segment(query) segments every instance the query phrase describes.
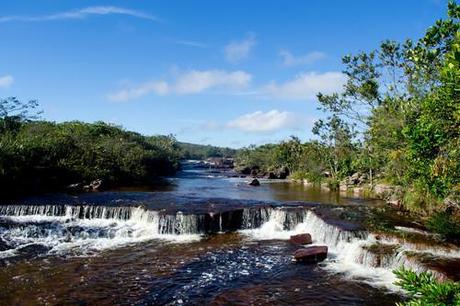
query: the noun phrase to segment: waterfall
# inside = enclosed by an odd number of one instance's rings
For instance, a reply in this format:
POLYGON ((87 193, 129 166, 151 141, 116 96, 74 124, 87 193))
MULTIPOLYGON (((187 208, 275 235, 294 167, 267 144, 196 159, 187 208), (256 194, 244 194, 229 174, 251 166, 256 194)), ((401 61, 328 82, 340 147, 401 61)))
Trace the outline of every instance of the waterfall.
MULTIPOLYGON (((69 252, 69 250, 98 250, 156 239, 184 242, 195 241, 205 234, 234 231, 238 231, 249 239, 262 240, 289 239, 291 235, 302 233, 310 233, 313 239, 313 244, 327 245, 330 253, 325 268, 352 277, 367 280, 372 284, 391 286, 394 280, 393 270, 403 265, 417 271, 431 271, 439 278, 446 278, 444 274, 423 263, 418 257, 425 254, 437 258, 460 258, 460 249, 449 246, 438 245, 434 246, 421 243, 414 243, 390 235, 376 234, 361 230, 352 230, 321 217, 306 207, 289 207, 255 206, 225 211, 194 214, 181 212, 169 213, 131 206, 65 205, 8 205, 0 207, 0 243, 4 240, 13 250, 29 244, 40 244, 49 247, 51 253, 69 252)), ((0 251, 0 258, 15 255, 10 249, 5 251, 0 251)))
POLYGON ((446 274, 429 267, 414 256, 427 253, 438 258, 460 258, 460 250, 456 248, 411 243, 394 237, 378 235, 361 230, 349 230, 338 225, 329 223, 310 210, 304 210, 304 214, 295 214, 279 209, 274 209, 264 213, 260 216, 251 215, 249 211, 245 217, 249 220, 259 220, 262 224, 256 228, 242 230, 241 232, 252 239, 260 240, 281 239, 289 239, 291 235, 306 233, 311 234, 314 245, 328 245, 330 255, 325 268, 331 271, 341 273, 352 278, 357 278, 372 285, 383 286, 396 289, 394 285, 395 277, 392 271, 404 266, 418 272, 429 271, 439 279, 446 279, 446 274), (291 224, 291 227, 286 227, 286 223, 291 224), (287 219, 293 220, 288 223, 287 219))

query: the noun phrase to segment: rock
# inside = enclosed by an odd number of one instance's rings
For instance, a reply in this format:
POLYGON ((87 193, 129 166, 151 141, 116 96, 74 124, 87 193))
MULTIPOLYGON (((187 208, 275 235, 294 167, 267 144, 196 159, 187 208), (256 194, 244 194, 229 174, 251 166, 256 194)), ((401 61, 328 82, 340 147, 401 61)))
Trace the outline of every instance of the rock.
POLYGON ((259 169, 257 168, 253 168, 250 173, 250 175, 254 177, 258 175, 259 169))
POLYGON ((277 177, 275 173, 273 172, 269 172, 267 176, 265 177, 268 179, 277 179, 277 177))
POLYGON ((104 182, 100 179, 95 179, 97 180, 92 181, 89 185, 93 191, 96 191, 102 189, 103 183, 104 182))
POLYGON ((460 211, 460 196, 457 194, 451 194, 445 198, 443 202, 445 206, 447 211, 451 213, 460 211))
POLYGON ((95 191, 99 191, 103 189, 104 187, 104 185, 103 180, 99 179, 97 179, 93 181, 88 185, 84 185, 82 188, 82 190, 88 192, 95 191))
POLYGON ((328 248, 327 246, 310 246, 310 247, 299 249, 294 253, 294 257, 297 262, 310 263, 316 263, 322 261, 327 258, 328 248))
POLYGON ((340 182, 339 186, 339 190, 342 191, 348 191, 348 184, 347 180, 344 180, 340 182))
POLYGON ((301 245, 311 244, 312 243, 312 239, 310 234, 306 233, 302 233, 304 234, 299 234, 291 236, 290 237, 290 242, 294 244, 301 245))
POLYGON ((395 187, 390 185, 382 184, 377 184, 374 186, 374 190, 375 194, 379 195, 383 197, 387 196, 390 194, 394 192, 395 187))
POLYGON ((252 181, 248 183, 248 185, 253 186, 260 186, 260 183, 258 179, 253 179, 252 181))
POLYGON ((83 190, 83 184, 81 183, 73 183, 75 184, 71 184, 66 187, 66 190, 70 192, 79 192, 83 190))
POLYGON ((360 178, 360 174, 358 173, 354 173, 353 175, 349 177, 349 184, 355 185, 359 183, 360 178))
POLYGON ((242 174, 246 175, 250 175, 251 173, 251 168, 249 167, 245 167, 243 168, 238 170, 238 172, 240 172, 242 174))
POLYGON ((290 172, 288 167, 284 166, 285 167, 281 167, 277 172, 277 177, 280 179, 286 179, 288 175, 289 177, 290 172))
POLYGON ((10 248, 6 242, 0 237, 0 251, 4 251, 9 249, 10 248))

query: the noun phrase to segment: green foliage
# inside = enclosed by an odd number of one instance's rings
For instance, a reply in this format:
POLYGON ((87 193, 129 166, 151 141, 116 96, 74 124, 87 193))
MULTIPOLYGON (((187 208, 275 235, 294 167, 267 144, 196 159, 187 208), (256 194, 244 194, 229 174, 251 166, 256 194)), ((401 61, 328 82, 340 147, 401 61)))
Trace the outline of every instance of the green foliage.
POLYGON ((457 221, 453 215, 446 212, 438 212, 429 218, 427 224, 427 228, 439 234, 446 239, 460 239, 460 223, 458 219, 457 221))
POLYGON ((71 183, 82 182, 89 182, 95 179, 103 179, 106 183, 115 185, 122 184, 132 184, 142 181, 147 181, 155 177, 172 173, 178 168, 178 149, 175 139, 171 136, 165 136, 145 137, 137 133, 125 131, 118 127, 99 122, 93 124, 78 122, 55 123, 42 121, 35 121, 27 122, 16 119, 14 126, 0 133, 0 182, 2 194, 20 192, 34 192, 59 189, 71 183))
POLYGON ((190 159, 203 160, 210 157, 225 157, 229 158, 235 156, 237 150, 229 148, 225 148, 217 147, 209 145, 202 145, 186 143, 182 143, 178 143, 180 150, 181 159, 190 159))
POLYGON ((331 177, 330 184, 332 186, 338 186, 338 180, 352 173, 350 168, 354 151, 354 147, 352 143, 353 134, 347 123, 340 119, 337 115, 333 115, 326 120, 328 121, 318 120, 313 127, 312 133, 320 137, 320 144, 319 148, 324 162, 328 167, 328 172, 331 177))
POLYGON ((395 284, 405 290, 409 296, 409 300, 403 303, 399 303, 396 305, 405 306, 415 306, 419 305, 428 306, 456 306, 460 305, 460 283, 448 281, 444 282, 438 282, 430 272, 423 272, 418 274, 403 267, 393 272, 397 276, 398 280, 395 284))
POLYGON ((329 166, 324 158, 324 154, 329 149, 319 142, 315 141, 303 143, 296 137, 291 137, 291 139, 275 144, 268 144, 256 147, 252 146, 238 150, 236 157, 236 163, 238 168, 246 167, 259 169, 263 173, 274 171, 283 167, 287 167, 291 173, 291 178, 296 179, 303 179, 313 183, 320 183, 324 178, 324 173, 329 171, 329 166))
POLYGON ((267 144, 258 147, 252 146, 245 148, 239 150, 236 156, 236 163, 238 167, 242 167, 257 168, 263 171, 270 171, 275 169, 278 165, 276 158, 276 145, 271 144, 267 144))
POLYGON ((423 189, 440 198, 445 198, 453 187, 460 183, 460 155, 459 151, 460 139, 460 76, 459 72, 460 58, 460 33, 451 47, 441 71, 441 85, 420 102, 419 110, 414 111, 408 119, 403 131, 407 141, 407 159, 409 164, 407 178, 414 181, 423 189))

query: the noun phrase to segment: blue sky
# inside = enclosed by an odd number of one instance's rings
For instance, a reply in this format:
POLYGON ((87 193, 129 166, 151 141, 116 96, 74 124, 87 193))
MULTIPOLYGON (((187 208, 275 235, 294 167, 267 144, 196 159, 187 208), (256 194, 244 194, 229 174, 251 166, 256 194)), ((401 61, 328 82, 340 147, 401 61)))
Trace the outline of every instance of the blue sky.
POLYGON ((340 59, 345 54, 374 49, 384 39, 420 38, 426 28, 445 15, 446 1, 432 0, 280 1, 96 1, 18 0, 0 2, 0 97, 16 96, 23 100, 38 99, 46 119, 60 122, 69 120, 108 121, 147 135, 173 133, 180 141, 236 147, 278 141, 291 135, 306 139, 311 138, 311 124, 322 115, 316 108, 315 95, 318 91, 329 92, 339 91, 344 80, 340 59))

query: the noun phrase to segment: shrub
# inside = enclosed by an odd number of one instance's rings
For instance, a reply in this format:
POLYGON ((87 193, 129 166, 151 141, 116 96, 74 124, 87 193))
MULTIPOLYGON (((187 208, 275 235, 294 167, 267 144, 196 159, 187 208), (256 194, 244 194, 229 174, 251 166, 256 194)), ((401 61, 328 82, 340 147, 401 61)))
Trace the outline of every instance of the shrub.
POLYGON ((446 212, 438 212, 429 218, 427 222, 427 226, 430 230, 439 234, 446 239, 460 239, 460 223, 455 217, 450 214, 446 212))
POLYGON ((438 282, 431 273, 427 272, 417 273, 406 269, 403 267, 394 272, 398 279, 395 284, 405 290, 409 297, 409 299, 405 302, 396 304, 402 306, 416 306, 420 305, 429 306, 456 306, 460 305, 460 284, 457 282, 448 281, 444 282, 438 282))

